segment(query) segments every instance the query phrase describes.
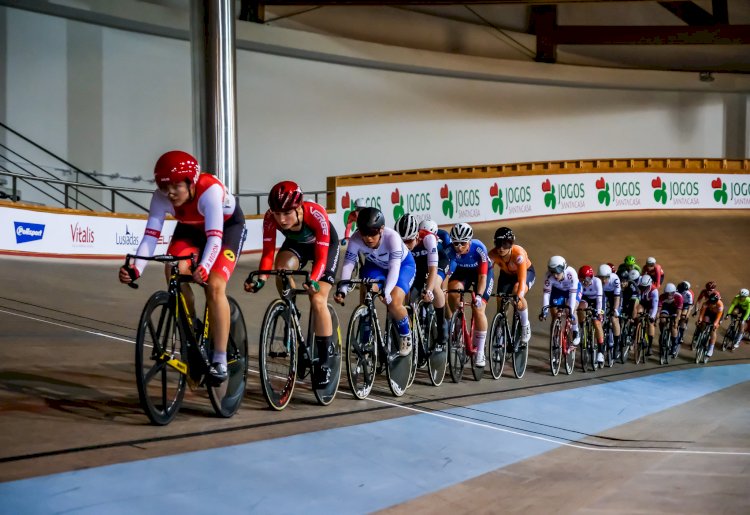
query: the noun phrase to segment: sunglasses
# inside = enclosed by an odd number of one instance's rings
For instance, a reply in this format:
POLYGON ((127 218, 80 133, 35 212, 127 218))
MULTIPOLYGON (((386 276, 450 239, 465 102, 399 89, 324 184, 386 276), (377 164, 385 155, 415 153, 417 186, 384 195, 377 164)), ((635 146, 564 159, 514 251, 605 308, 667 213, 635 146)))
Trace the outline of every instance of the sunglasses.
POLYGON ((563 273, 565 269, 566 268, 561 265, 558 265, 557 267, 547 269, 552 273, 555 274, 558 274, 563 273))
POLYGON ((458 248, 467 246, 470 243, 468 242, 454 242, 453 241, 452 246, 458 248))

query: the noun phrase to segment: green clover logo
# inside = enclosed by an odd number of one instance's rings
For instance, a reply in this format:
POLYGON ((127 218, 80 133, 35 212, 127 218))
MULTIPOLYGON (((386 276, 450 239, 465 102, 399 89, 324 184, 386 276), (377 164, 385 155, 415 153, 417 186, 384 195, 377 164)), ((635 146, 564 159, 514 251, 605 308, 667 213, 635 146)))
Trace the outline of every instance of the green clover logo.
POLYGON ((719 184, 721 184, 721 188, 715 189, 714 193, 714 197, 715 201, 724 204, 726 204, 728 200, 727 189, 727 183, 722 183, 719 179, 719 184))
POLYGON ((398 220, 404 215, 405 211, 403 205, 403 196, 400 196, 398 204, 394 205, 393 212, 393 216, 394 220, 398 220))
POLYGON ((442 205, 442 210, 445 216, 448 216, 449 218, 453 218, 454 211, 453 200, 453 195, 451 190, 448 194, 447 198, 444 199, 442 205))
POLYGON ((665 183, 661 185, 661 188, 654 190, 654 198, 656 202, 661 202, 662 204, 666 204, 667 200, 666 185, 665 183))
POLYGON ((503 195, 501 190, 496 183, 490 188, 490 194, 492 198, 492 207, 493 211, 501 215, 503 214, 504 208, 503 195))
POLYGON ((551 188, 550 191, 546 193, 544 197, 544 201, 546 206, 552 209, 556 209, 556 203, 555 186, 551 184, 551 188))

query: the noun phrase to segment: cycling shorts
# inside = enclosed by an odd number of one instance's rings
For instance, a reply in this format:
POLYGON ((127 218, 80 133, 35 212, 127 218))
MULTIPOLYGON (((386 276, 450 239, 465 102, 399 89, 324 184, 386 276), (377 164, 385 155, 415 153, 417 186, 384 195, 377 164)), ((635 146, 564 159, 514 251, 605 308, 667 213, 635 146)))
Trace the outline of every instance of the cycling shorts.
MULTIPOLYGON (((339 264, 339 242, 337 234, 333 226, 329 224, 330 232, 330 238, 326 263, 323 273, 318 281, 328 283, 332 285, 336 282, 335 278, 339 264)), ((288 251, 295 255, 299 262, 299 270, 303 269, 309 262, 314 262, 315 257, 316 243, 303 243, 287 238, 281 246, 280 251, 288 251)))
MULTIPOLYGON (((416 268, 412 254, 408 253, 407 258, 401 262, 398 279, 396 284, 405 294, 409 293, 415 278, 416 268)), ((360 278, 364 279, 383 280, 387 279, 388 270, 380 267, 372 261, 366 260, 364 265, 360 268, 360 278)))
POLYGON ((660 309, 660 313, 665 313, 671 315, 676 315, 679 313, 681 313, 682 309, 678 310, 673 302, 669 304, 663 304, 660 309))
MULTIPOLYGON (((456 267, 450 278, 450 281, 457 281, 461 283, 463 289, 469 289, 473 286, 476 287, 478 279, 478 271, 476 268, 460 267, 456 267)), ((486 285, 485 291, 481 297, 487 302, 492 292, 494 285, 494 276, 492 268, 490 267, 487 274, 486 285)))
MULTIPOLYGON (((550 299, 550 306, 555 307, 559 307, 567 304, 569 297, 569 291, 562 290, 553 286, 551 290, 550 299)), ((576 304, 580 303, 582 296, 582 286, 579 281, 576 297, 576 304)))
MULTIPOLYGON (((238 203, 234 212, 224 223, 221 250, 209 273, 220 273, 228 283, 233 272, 245 241, 246 231, 244 215, 238 203)), ((167 253, 176 256, 182 256, 194 253, 200 257, 204 251, 207 239, 203 228, 177 222, 167 253)))
MULTIPOLYGON (((508 274, 501 270, 498 276, 497 283, 497 293, 509 294, 513 293, 513 290, 518 282, 518 277, 515 275, 508 274)), ((526 284, 529 290, 530 290, 535 281, 535 271, 532 264, 527 270, 526 280, 526 284)))
MULTIPOLYGON (((427 258, 426 254, 415 258, 416 269, 415 278, 412 288, 416 289, 420 291, 424 288, 426 278, 428 273, 427 258)), ((444 280, 450 267, 450 261, 445 252, 441 250, 438 254, 437 275, 441 278, 441 282, 444 280)))

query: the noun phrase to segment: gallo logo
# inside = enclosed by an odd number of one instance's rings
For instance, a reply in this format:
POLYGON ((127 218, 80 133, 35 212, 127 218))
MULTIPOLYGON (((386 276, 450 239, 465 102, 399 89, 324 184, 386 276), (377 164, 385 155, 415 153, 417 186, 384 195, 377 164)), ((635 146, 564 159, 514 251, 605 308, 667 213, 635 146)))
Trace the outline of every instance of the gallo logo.
POLYGON ((640 183, 636 181, 612 182, 612 186, 610 189, 610 183, 605 181, 604 177, 600 177, 595 184, 598 194, 598 202, 608 207, 612 202, 614 206, 640 206, 640 183))
POLYGON ((40 224, 21 222, 14 222, 16 239, 17 244, 40 240, 43 238, 45 228, 45 224, 40 224))
POLYGON ((562 183, 555 186, 548 178, 540 185, 544 195, 545 206, 551 209, 555 209, 559 203, 560 209, 579 209, 585 207, 585 189, 583 183, 562 183))
POLYGON ((694 205, 699 204, 698 193, 699 195, 699 186, 697 181, 676 181, 668 183, 658 176, 650 182, 654 191, 654 200, 664 205, 670 200, 673 205, 694 205))
POLYGON ((74 225, 70 224, 71 235, 72 241, 75 245, 92 246, 95 240, 94 231, 88 226, 84 227, 77 223, 74 225))
MULTIPOLYGON (((139 245, 139 237, 131 233, 126 225, 125 235, 120 235, 119 233, 115 233, 116 245, 137 246, 139 245)), ((93 232, 92 235, 93 238, 93 232)))
POLYGON ((492 199, 492 211, 502 216, 507 207, 507 214, 510 215, 527 212, 531 211, 531 206, 529 203, 531 200, 531 190, 529 186, 506 187, 504 190, 498 187, 498 183, 494 183, 490 188, 489 192, 492 199))
MULTIPOLYGON (((344 210, 343 217, 343 221, 345 225, 349 223, 349 215, 356 212, 349 194, 347 191, 341 199, 341 206, 344 210)), ((364 197, 363 199, 366 207, 375 207, 380 209, 380 196, 376 197, 364 197)), ((352 231, 356 229, 356 217, 352 227, 352 231)))
POLYGON ((716 179, 712 181, 711 185, 714 190, 714 198, 717 203, 726 204, 728 200, 727 188, 727 184, 722 182, 721 178, 717 177, 716 179))
POLYGON ((406 194, 406 197, 400 193, 397 187, 391 194, 391 202, 394 206, 393 211, 393 216, 394 220, 398 220, 406 211, 416 216, 421 212, 428 212, 431 208, 431 197, 430 193, 406 194))
POLYGON ((456 190, 456 194, 449 190, 446 183, 440 190, 440 197, 443 199, 442 208, 444 215, 452 219, 455 214, 463 218, 473 218, 480 216, 480 197, 478 189, 462 189, 456 190))
POLYGON ((718 177, 712 181, 711 185, 714 190, 714 198, 717 203, 727 204, 730 199, 733 205, 742 205, 746 206, 750 205, 750 183, 746 182, 724 182, 718 177))

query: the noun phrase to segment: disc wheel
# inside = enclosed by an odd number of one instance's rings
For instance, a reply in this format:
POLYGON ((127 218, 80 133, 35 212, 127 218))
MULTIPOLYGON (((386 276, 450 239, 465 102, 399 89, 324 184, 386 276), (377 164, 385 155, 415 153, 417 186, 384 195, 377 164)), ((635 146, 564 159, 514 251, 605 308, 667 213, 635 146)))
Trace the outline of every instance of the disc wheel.
POLYGON ((429 374, 432 385, 439 386, 443 383, 446 374, 448 353, 445 344, 440 345, 438 341, 438 328, 434 310, 428 310, 427 316, 425 322, 424 335, 426 339, 425 346, 429 351, 429 356, 427 361, 429 374))
POLYGON ((246 324, 240 306, 234 298, 228 297, 230 308, 230 329, 227 347, 227 365, 228 379, 218 386, 207 385, 208 394, 215 412, 219 417, 228 418, 234 415, 238 410, 243 399, 247 381, 248 359, 248 341, 246 324))
POLYGON ((521 379, 525 374, 528 361, 529 343, 521 341, 522 331, 520 320, 517 314, 514 314, 513 324, 511 334, 512 342, 514 342, 512 346, 515 350, 513 353, 513 364, 514 374, 517 379, 521 379))
POLYGON ((262 393, 268 404, 273 410, 283 410, 291 400, 296 381, 297 349, 297 337, 293 329, 289 310, 284 302, 280 299, 274 299, 266 310, 261 328, 259 355, 259 365, 262 393))
POLYGON ((151 422, 156 425, 167 425, 173 420, 180 408, 184 396, 186 384, 186 374, 177 369, 181 366, 186 367, 187 356, 185 338, 176 319, 173 305, 170 301, 170 295, 165 291, 160 291, 153 294, 146 303, 139 320, 135 349, 135 373, 140 405, 151 422))
POLYGON ((491 326, 489 334, 490 336, 488 344, 486 346, 486 360, 489 364, 490 371, 494 379, 499 379, 502 375, 506 358, 506 342, 505 317, 503 313, 498 312, 494 317, 491 326))
POLYGON ((412 352, 404 356, 399 355, 400 340, 401 338, 397 326, 389 317, 386 323, 385 342, 387 361, 386 373, 389 388, 394 396, 399 397, 403 395, 408 387, 411 375, 412 365, 414 354, 414 345, 412 345, 412 352))

